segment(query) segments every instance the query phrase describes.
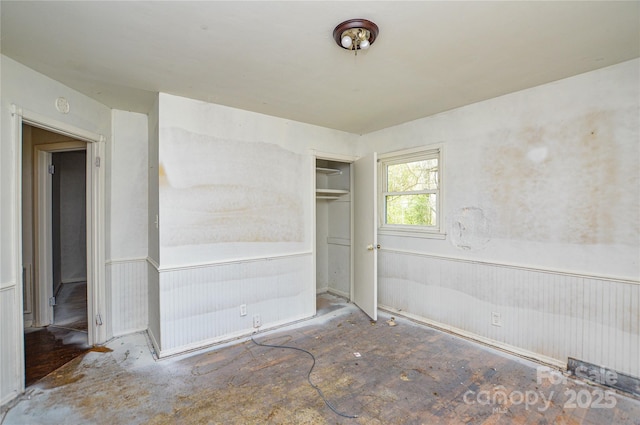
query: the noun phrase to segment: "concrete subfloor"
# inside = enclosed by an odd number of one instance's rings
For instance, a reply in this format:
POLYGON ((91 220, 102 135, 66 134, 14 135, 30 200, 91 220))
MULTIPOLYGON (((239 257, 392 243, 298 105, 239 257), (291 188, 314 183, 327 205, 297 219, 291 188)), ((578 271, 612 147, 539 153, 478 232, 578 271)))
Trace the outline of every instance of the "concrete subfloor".
POLYGON ((162 360, 154 360, 146 335, 140 333, 114 339, 106 345, 111 352, 89 352, 53 372, 28 389, 25 395, 5 414, 2 424, 366 424, 619 424, 640 425, 640 401, 623 395, 608 392, 602 387, 563 377, 560 373, 550 372, 539 364, 400 318, 389 323, 391 316, 381 311, 378 323, 373 323, 356 307, 337 297, 325 294, 318 297, 319 315, 311 320, 255 335, 258 342, 274 345, 288 345, 308 350, 315 355, 316 362, 311 379, 340 413, 359 416, 350 420, 331 411, 307 381, 307 374, 313 362, 309 355, 295 350, 258 346, 249 339, 162 360))

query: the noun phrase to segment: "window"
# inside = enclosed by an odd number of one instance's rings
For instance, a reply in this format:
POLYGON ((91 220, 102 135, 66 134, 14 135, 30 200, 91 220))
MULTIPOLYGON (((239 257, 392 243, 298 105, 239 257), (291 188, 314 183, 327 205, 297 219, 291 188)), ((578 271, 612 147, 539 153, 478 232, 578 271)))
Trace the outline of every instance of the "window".
POLYGON ((414 149, 380 156, 381 195, 380 200, 380 233, 392 234, 397 233, 410 236, 443 237, 441 208, 442 202, 442 180, 441 147, 437 147, 414 149))

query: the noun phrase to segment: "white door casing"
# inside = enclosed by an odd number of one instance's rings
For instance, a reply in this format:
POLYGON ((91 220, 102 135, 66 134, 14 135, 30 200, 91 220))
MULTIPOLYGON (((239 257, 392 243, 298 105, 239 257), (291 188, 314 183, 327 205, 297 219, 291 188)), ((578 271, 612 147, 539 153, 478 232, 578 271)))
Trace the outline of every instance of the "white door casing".
MULTIPOLYGON (((104 155, 106 137, 30 111, 12 105, 14 144, 21 153, 22 133, 21 129, 23 123, 68 136, 86 143, 87 161, 86 181, 87 185, 87 271, 88 339, 89 344, 103 343, 108 339, 110 332, 108 321, 103 324, 103 316, 107 311, 105 272, 105 214, 105 172, 100 160, 104 155)), ((14 234, 20 235, 22 226, 20 218, 22 201, 20 188, 21 183, 22 161, 21 155, 17 155, 15 164, 17 188, 14 193, 14 200, 16 207, 17 227, 14 234)), ((15 274, 19 276, 22 268, 22 237, 14 237, 15 261, 15 274)), ((22 304, 17 310, 21 315, 16 322, 18 335, 23 333, 22 312, 22 304)), ((24 376, 24 362, 21 361, 19 375, 24 376)), ((24 282, 19 278, 20 293, 22 294, 24 282)), ((20 347, 23 358, 24 348, 20 343, 20 347)), ((23 302, 20 296, 20 305, 23 302)))

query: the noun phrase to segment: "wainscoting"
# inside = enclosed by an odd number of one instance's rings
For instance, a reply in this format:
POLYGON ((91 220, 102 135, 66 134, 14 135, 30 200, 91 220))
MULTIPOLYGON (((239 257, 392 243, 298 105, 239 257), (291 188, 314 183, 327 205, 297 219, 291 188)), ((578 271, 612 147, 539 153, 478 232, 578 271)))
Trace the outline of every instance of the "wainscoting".
POLYGON ((640 282, 620 280, 499 264, 487 263, 408 252, 382 249, 379 253, 379 307, 521 354, 564 367, 569 356, 635 376, 640 376, 640 282))
POLYGON ((19 330, 21 327, 17 320, 22 320, 22 307, 20 307, 21 300, 19 296, 18 287, 15 282, 2 282, 0 285, 0 346, 4 348, 0 352, 0 395, 0 405, 4 404, 15 397, 19 392, 19 382, 21 382, 20 372, 20 368, 14 366, 20 364, 22 355, 22 348, 21 341, 23 337, 19 330), (21 342, 16 345, 16 341, 21 342))
POLYGON ((139 331, 146 330, 148 326, 148 285, 147 258, 111 261, 107 263, 106 272, 106 280, 111 283, 111 312, 113 336, 117 336, 139 331))
POLYGON ((149 327, 160 357, 202 347, 251 333, 254 329, 254 317, 259 314, 261 322, 260 329, 266 329, 312 316, 315 312, 315 290, 310 281, 313 259, 311 253, 304 253, 271 258, 266 258, 166 269, 160 269, 158 291, 159 311, 157 328, 152 322, 149 327), (246 315, 241 316, 240 305, 246 305, 246 315))

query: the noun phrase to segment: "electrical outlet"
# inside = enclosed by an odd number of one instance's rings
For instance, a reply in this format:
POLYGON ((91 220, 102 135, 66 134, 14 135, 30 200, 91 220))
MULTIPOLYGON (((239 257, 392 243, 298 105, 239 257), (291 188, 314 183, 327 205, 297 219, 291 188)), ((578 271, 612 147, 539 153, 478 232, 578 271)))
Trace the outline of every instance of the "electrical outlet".
POLYGON ((260 315, 254 315, 253 318, 253 324, 254 328, 259 328, 261 325, 261 319, 260 315))
POLYGON ((491 324, 494 326, 502 327, 502 322, 501 313, 496 312, 492 312, 491 315, 491 324))
POLYGON ((241 306, 240 304, 240 316, 246 316, 247 314, 247 308, 246 304, 242 304, 241 306))

